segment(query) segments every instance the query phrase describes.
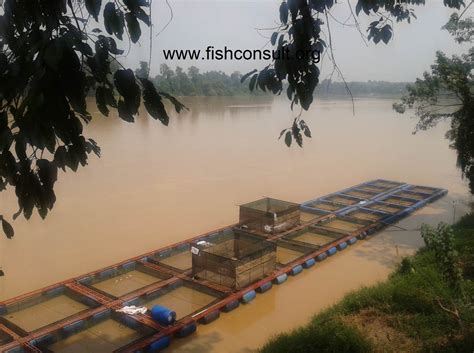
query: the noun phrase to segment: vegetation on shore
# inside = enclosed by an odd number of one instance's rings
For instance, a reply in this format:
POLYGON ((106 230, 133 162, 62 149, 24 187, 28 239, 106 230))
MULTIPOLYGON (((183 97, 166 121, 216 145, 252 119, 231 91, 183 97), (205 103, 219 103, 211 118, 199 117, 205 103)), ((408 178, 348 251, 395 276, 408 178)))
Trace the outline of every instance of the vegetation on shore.
POLYGON ((474 346, 474 312, 473 307, 474 287, 474 213, 464 217, 454 226, 441 225, 434 229, 424 225, 422 233, 426 246, 418 251, 416 255, 404 259, 398 268, 388 280, 374 286, 361 289, 347 295, 341 302, 317 315, 305 326, 273 338, 261 348, 260 353, 277 353, 290 352, 294 353, 329 352, 346 353, 371 352, 417 352, 472 353, 474 346))
MULTIPOLYGON (((174 69, 163 63, 160 67, 160 73, 150 80, 157 86, 171 94, 179 96, 238 96, 261 95, 269 95, 272 93, 259 90, 249 90, 249 85, 246 83, 241 83, 242 74, 236 71, 229 75, 221 71, 214 71, 214 70, 202 72, 195 66, 191 66, 186 70, 178 66, 174 69)), ((409 82, 389 82, 383 81, 347 82, 347 88, 345 83, 332 81, 325 79, 316 89, 317 96, 348 96, 348 88, 353 96, 388 95, 395 95, 400 96, 407 93, 406 88, 409 82)), ((134 71, 137 77, 145 77, 149 71, 147 62, 142 61, 139 68, 134 71)))

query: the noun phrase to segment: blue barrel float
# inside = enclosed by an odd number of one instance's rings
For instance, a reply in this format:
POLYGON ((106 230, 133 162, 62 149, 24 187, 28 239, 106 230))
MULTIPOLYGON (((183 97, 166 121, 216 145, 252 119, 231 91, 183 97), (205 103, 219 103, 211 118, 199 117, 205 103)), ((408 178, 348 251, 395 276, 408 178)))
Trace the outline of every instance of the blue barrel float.
POLYGON ((326 252, 320 254, 316 257, 317 261, 319 261, 320 262, 326 259, 327 257, 327 256, 326 252))
POLYGON ((216 320, 220 317, 220 312, 219 310, 215 310, 213 311, 199 319, 199 323, 204 324, 208 324, 216 320))
POLYGON ((316 262, 314 258, 311 258, 307 260, 303 263, 303 267, 306 268, 312 267, 315 263, 316 262))
POLYGON ((238 300, 233 300, 225 305, 222 309, 222 311, 227 312, 229 312, 239 307, 240 303, 238 300))
POLYGON ((183 327, 177 332, 176 331, 175 336, 179 338, 183 338, 195 332, 197 328, 197 327, 195 322, 191 322, 183 327))
POLYGON ((272 288, 272 282, 270 281, 261 285, 260 287, 256 288, 256 291, 259 293, 264 293, 272 288))
POLYGON ((357 238, 356 237, 352 237, 354 238, 351 238, 347 241, 348 245, 352 245, 356 243, 357 242, 357 238))
POLYGON ((337 249, 340 251, 345 249, 347 248, 347 244, 346 242, 342 242, 337 245, 337 249))
POLYGON ((273 280, 275 284, 279 284, 278 285, 283 283, 287 280, 288 276, 286 273, 284 273, 278 276, 273 280))
POLYGON ((168 336, 164 336, 153 342, 150 346, 150 351, 153 352, 157 352, 161 351, 170 345, 170 337, 168 336))
POLYGON ((163 306, 157 305, 156 305, 152 307, 151 312, 151 316, 155 321, 164 326, 170 325, 174 323, 176 319, 176 312, 169 309, 163 306))
POLYGON ((303 271, 303 267, 300 265, 298 265, 294 267, 290 270, 290 274, 294 276, 297 275, 303 271))
POLYGON ((327 251, 327 255, 330 256, 334 255, 337 251, 336 247, 332 247, 328 250, 327 251))
POLYGON ((245 305, 254 299, 255 299, 256 295, 256 294, 255 290, 251 290, 247 292, 242 296, 241 300, 245 305))

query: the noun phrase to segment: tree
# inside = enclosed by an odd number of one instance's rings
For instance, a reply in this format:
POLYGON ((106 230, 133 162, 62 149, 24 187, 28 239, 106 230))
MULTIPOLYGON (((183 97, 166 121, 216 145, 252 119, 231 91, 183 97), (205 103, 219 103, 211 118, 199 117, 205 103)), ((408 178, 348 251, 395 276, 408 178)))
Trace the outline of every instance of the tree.
POLYGON ((196 82, 198 80, 199 76, 200 73, 198 68, 194 66, 192 66, 188 68, 188 74, 193 82, 196 82))
MULTIPOLYGON (((271 35, 271 43, 278 52, 288 54, 276 56, 272 63, 259 71, 255 70, 243 76, 242 81, 249 79, 250 90, 259 89, 280 95, 287 83, 286 93, 288 98, 291 102, 291 106, 300 105, 301 109, 299 114, 294 118, 292 126, 282 131, 279 138, 285 136, 285 142, 289 147, 294 139, 301 148, 303 141, 303 136, 312 137, 309 128, 301 117, 302 110, 308 110, 313 101, 313 93, 319 82, 320 71, 317 65, 318 61, 311 55, 304 56, 305 53, 318 52, 320 57, 325 54, 332 62, 334 67, 333 72, 337 72, 344 78, 337 65, 332 48, 331 25, 331 11, 335 4, 336 0, 288 0, 282 2, 279 9, 281 25, 277 27, 271 35), (324 33, 327 41, 322 38, 324 33)), ((398 22, 405 21, 410 22, 412 18, 416 18, 414 11, 414 6, 425 5, 425 0, 358 0, 354 10, 349 0, 347 4, 353 20, 353 24, 363 36, 357 17, 363 14, 374 19, 370 24, 367 30, 367 39, 372 41, 376 44, 382 42, 386 44, 391 40, 393 32, 392 24, 394 20, 398 22)), ((458 9, 465 5, 463 0, 443 0, 445 6, 458 9)))
POLYGON ((139 78, 146 78, 148 77, 149 69, 148 62, 144 61, 140 61, 140 67, 136 69, 135 70, 135 76, 139 78))
MULTIPOLYGON (((163 92, 158 92, 146 75, 137 79, 132 70, 124 68, 116 58, 123 53, 115 39, 122 40, 126 34, 134 44, 141 38, 141 26, 151 26, 151 20, 148 2, 141 0, 59 0, 55 1, 37 0, 5 0, 0 9, 0 191, 13 187, 18 200, 19 208, 14 218, 22 213, 26 219, 30 218, 35 208, 43 219, 53 207, 56 199, 54 187, 59 169, 76 171, 80 165, 85 166, 91 153, 100 156, 100 149, 97 143, 83 134, 83 126, 92 119, 86 103, 86 96, 91 91, 95 92, 96 104, 101 113, 107 117, 110 108, 117 109, 120 118, 132 123, 142 100, 149 114, 167 126, 169 119, 162 100, 169 99, 178 112, 185 107, 173 97, 163 92), (106 33, 92 23, 92 18, 96 24, 102 23, 106 33)), ((14 236, 13 227, 0 215, 3 230, 8 238, 14 236)))
MULTIPOLYGON (((458 164, 464 176, 468 178, 471 192, 474 193, 474 83, 473 79, 474 59, 474 47, 471 47, 465 55, 449 57, 441 51, 437 51, 435 63, 431 67, 431 72, 425 72, 422 79, 417 79, 414 85, 408 86, 408 94, 402 98, 401 103, 394 103, 394 109, 400 113, 404 113, 407 108, 415 108, 415 115, 419 118, 415 132, 428 129, 436 125, 441 120, 450 120, 451 127, 446 136, 451 141, 451 147, 457 151, 458 164)), ((472 17, 461 19, 464 12, 460 15, 454 13, 445 27, 458 43, 472 43, 474 39, 474 22, 472 17)))

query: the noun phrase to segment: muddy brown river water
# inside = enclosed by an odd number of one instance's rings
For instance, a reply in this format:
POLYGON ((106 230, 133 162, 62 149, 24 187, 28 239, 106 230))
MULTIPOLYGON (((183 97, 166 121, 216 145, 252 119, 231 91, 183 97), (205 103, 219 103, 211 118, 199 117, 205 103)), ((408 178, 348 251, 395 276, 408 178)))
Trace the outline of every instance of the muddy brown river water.
MULTIPOLYGON (((305 323, 314 314, 332 304, 352 290, 384 280, 404 255, 413 253, 422 243, 418 230, 422 223, 452 222, 468 210, 468 188, 455 166, 456 157, 444 137, 448 124, 443 124, 429 131, 412 136, 415 121, 391 111, 391 99, 357 99, 355 117, 349 100, 321 100, 303 115, 313 132, 313 140, 306 140, 303 150, 294 145, 288 149, 282 141, 277 141, 280 130, 288 126, 294 116, 287 101, 262 98, 196 98, 185 100, 192 110, 172 118, 169 128, 142 115, 134 125, 116 119, 95 117, 85 131, 102 146, 103 158, 91 158, 89 166, 76 173, 61 173, 56 189, 58 201, 52 213, 43 221, 36 214, 29 222, 19 219, 14 222, 16 237, 10 241, 0 237, 0 264, 7 275, 0 279, 0 301, 42 287, 234 222, 238 219, 238 205, 265 196, 300 202, 371 179, 384 178, 450 189, 448 196, 420 210, 397 225, 403 229, 392 227, 369 240, 357 244, 348 251, 333 257, 270 291, 208 326, 199 326, 197 334, 173 344, 169 352, 245 352, 254 350, 273 335, 305 323)), ((16 201, 11 192, 0 194, 0 206, 4 214, 11 215, 16 211, 16 201)))

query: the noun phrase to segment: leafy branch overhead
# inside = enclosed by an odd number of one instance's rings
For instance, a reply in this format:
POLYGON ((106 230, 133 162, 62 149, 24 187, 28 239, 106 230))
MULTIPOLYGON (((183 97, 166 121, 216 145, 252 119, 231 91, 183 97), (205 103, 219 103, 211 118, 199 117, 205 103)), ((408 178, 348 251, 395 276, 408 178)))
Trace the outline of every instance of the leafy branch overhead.
MULTIPOLYGON (((98 110, 107 117, 111 109, 117 109, 119 117, 128 122, 133 122, 143 98, 144 105, 151 117, 167 125, 169 118, 163 103, 163 99, 169 100, 178 112, 185 107, 172 96, 158 91, 146 77, 138 79, 131 70, 123 67, 116 58, 124 52, 116 42, 129 38, 134 44, 140 39, 143 26, 150 27, 149 2, 144 0, 63 0, 53 1, 31 0, 5 0, 0 10, 0 190, 10 187, 14 188, 20 208, 13 218, 23 214, 26 219, 30 218, 35 208, 43 219, 53 207, 56 199, 54 190, 58 169, 75 171, 81 166, 85 166, 91 153, 100 156, 100 148, 96 142, 83 134, 83 126, 92 120, 86 98, 90 93, 94 94, 98 110)), ((4 233, 9 237, 13 237, 13 229, 4 217, 0 216, 4 233)))
MULTIPOLYGON (((353 21, 352 25, 359 29, 358 17, 363 15, 374 18, 367 29, 367 34, 360 34, 376 44, 382 41, 386 44, 393 38, 393 21, 400 22, 405 21, 410 23, 412 19, 416 18, 413 7, 426 4, 424 0, 402 0, 398 1, 388 0, 358 0, 353 9, 350 1, 337 2, 334 0, 287 0, 282 2, 279 8, 280 25, 275 28, 269 39, 276 52, 272 63, 259 71, 255 70, 243 76, 242 81, 249 80, 249 86, 250 90, 258 89, 280 95, 286 86, 286 95, 291 102, 291 106, 300 105, 303 110, 308 110, 313 101, 313 94, 320 81, 320 70, 314 57, 310 55, 301 55, 305 53, 318 52, 321 58, 326 56, 333 63, 334 69, 343 78, 342 74, 338 67, 333 51, 333 44, 331 34, 331 27, 336 21, 331 12, 336 3, 340 6, 348 6, 353 21)), ((285 142, 290 146, 293 139, 302 147, 302 134, 309 137, 307 124, 295 124, 281 132, 286 135, 285 142)), ((444 0, 444 6, 459 9, 465 4, 462 0, 444 0)))
MULTIPOLYGON (((422 78, 417 79, 415 83, 407 87, 408 94, 402 98, 400 102, 394 104, 393 108, 399 113, 403 113, 408 109, 413 108, 418 121, 415 132, 431 128, 441 121, 450 120, 450 129, 446 135, 451 143, 451 147, 457 151, 457 163, 463 174, 469 181, 471 193, 474 193, 474 81, 474 47, 471 46, 465 54, 449 57, 439 50, 436 54, 436 59, 429 72, 425 72, 422 78)), ((461 15, 453 14, 448 22, 444 27, 454 38, 459 43, 471 44, 474 40, 474 22, 472 17, 461 18, 461 15)))

